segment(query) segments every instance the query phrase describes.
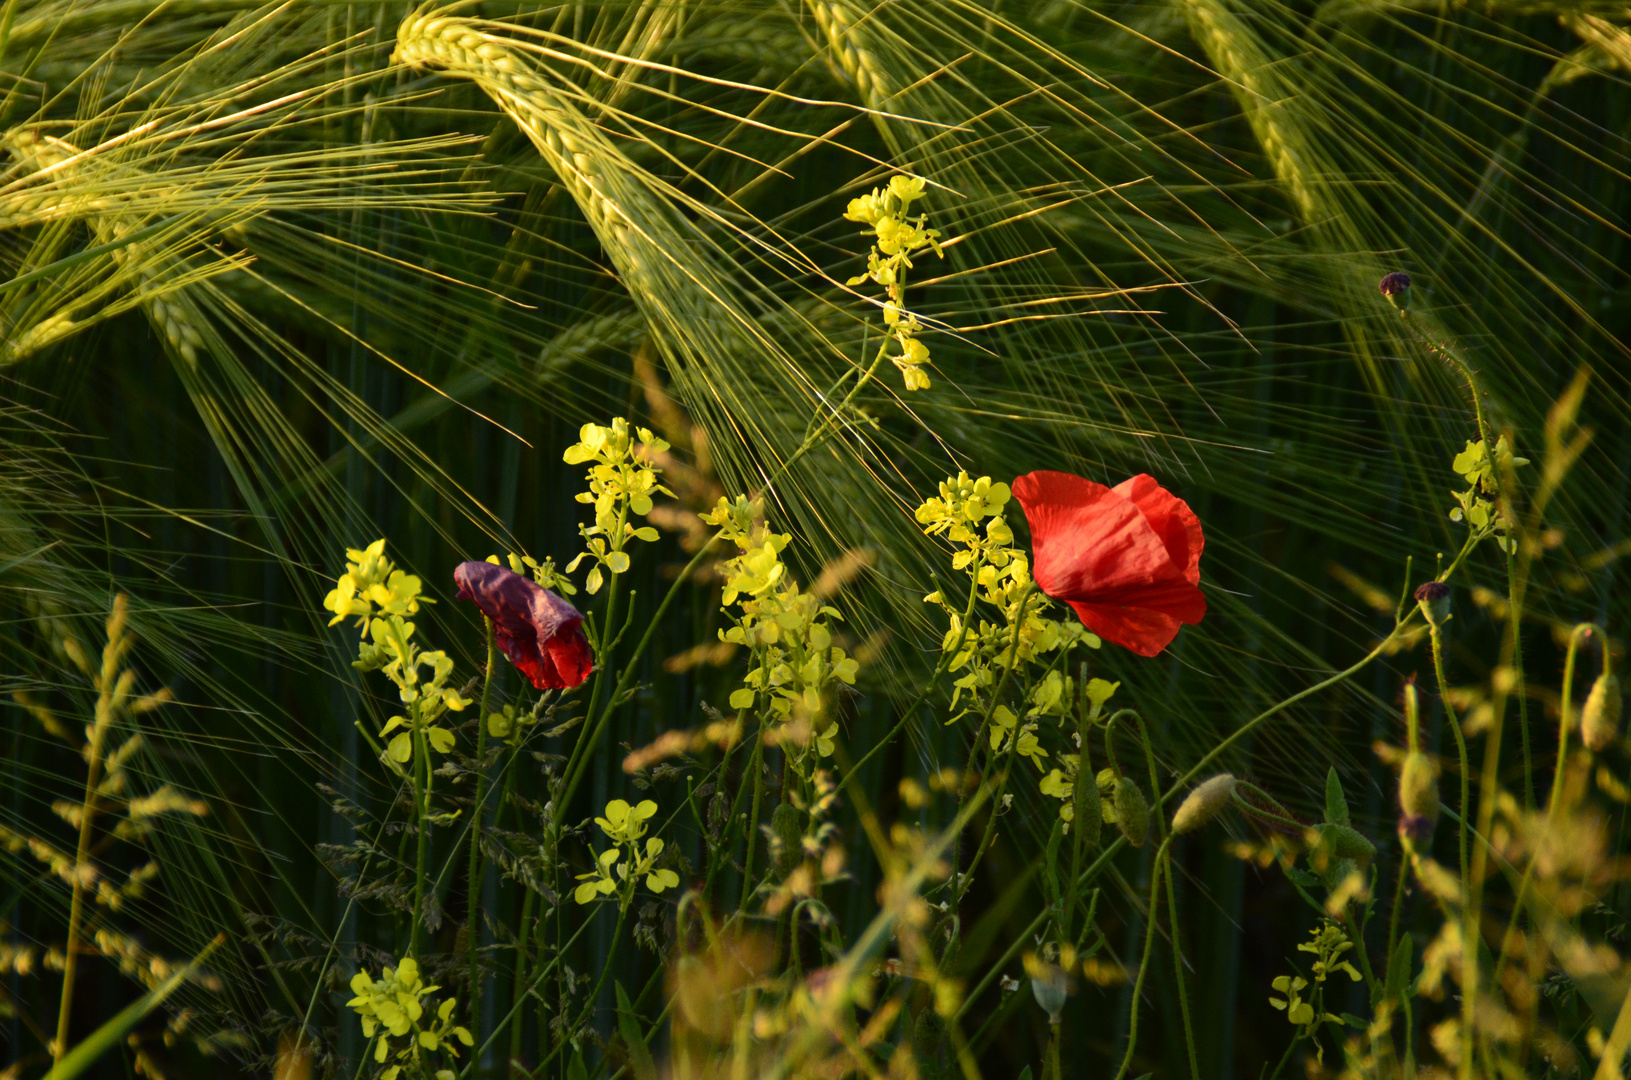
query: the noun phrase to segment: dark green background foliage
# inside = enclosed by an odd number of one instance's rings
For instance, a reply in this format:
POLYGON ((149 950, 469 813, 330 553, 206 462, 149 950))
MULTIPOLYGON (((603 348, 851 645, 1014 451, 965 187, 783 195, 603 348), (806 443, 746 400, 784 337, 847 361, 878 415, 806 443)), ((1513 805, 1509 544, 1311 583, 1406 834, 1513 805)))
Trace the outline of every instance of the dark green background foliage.
MULTIPOLYGON (((1386 628, 1398 590, 1460 544, 1448 462, 1475 433, 1467 388, 1375 290, 1384 271, 1411 273, 1413 311, 1451 338, 1483 379, 1492 421, 1538 462, 1546 409, 1584 366, 1595 374, 1581 415, 1596 439, 1546 513, 1557 540, 1535 568, 1525 662, 1538 681, 1555 686, 1561 655, 1551 628, 1588 618, 1623 626, 1627 480, 1627 135, 1631 42, 1621 4, 1400 2, 886 3, 861 22, 862 78, 826 38, 815 3, 482 4, 459 13, 549 29, 586 47, 556 59, 584 124, 621 158, 615 195, 652 250, 684 251, 729 292, 671 272, 628 273, 520 127, 473 81, 387 63, 406 4, 13 0, 3 6, 9 211, 0 234, 6 355, 0 484, 1 679, 77 719, 90 693, 49 633, 54 624, 93 644, 114 591, 130 593, 144 685, 174 689, 141 768, 210 802, 209 817, 168 823, 158 839, 162 886, 127 916, 153 950, 184 958, 223 930, 222 992, 183 991, 250 1069, 301 1019, 331 940, 350 964, 393 945, 346 920, 330 852, 387 809, 392 793, 355 725, 377 732, 392 706, 348 667, 354 630, 327 629, 320 603, 350 546, 380 537, 440 602, 419 620, 423 639, 456 655, 460 682, 482 662, 479 620, 451 597, 454 563, 512 549, 564 562, 579 549, 581 471, 559 460, 582 422, 655 416, 642 363, 702 431, 723 491, 753 490, 798 444, 828 385, 876 346, 877 310, 844 283, 867 248, 843 206, 899 168, 935 182, 921 206, 953 245, 915 270, 910 303, 931 328, 934 388, 906 397, 890 369, 860 399, 870 416, 797 463, 769 500, 806 582, 841 551, 866 549, 873 563, 840 598, 854 640, 893 628, 845 712, 843 740, 856 758, 890 729, 940 635, 920 597, 951 577, 948 559, 909 514, 948 471, 1007 478, 1038 467, 1115 481, 1146 470, 1188 501, 1205 523, 1208 618, 1153 662, 1107 645, 1093 661, 1150 720, 1167 783, 1248 716, 1363 654, 1386 628), (26 130, 104 150, 32 182, 26 130), (66 313, 80 325, 48 341, 41 326, 66 313), (1389 612, 1370 607, 1352 580, 1374 583, 1389 612), (142 227, 136 243, 75 256, 142 227), (61 212, 21 205, 42 190, 61 212)), ((1267 1006, 1268 983, 1313 923, 1282 879, 1228 856, 1214 829, 1181 845, 1182 910, 1205 1075, 1249 1075, 1281 1053, 1288 1025, 1267 1006)), ((1231 767, 1314 817, 1333 761, 1365 833, 1392 835, 1391 778, 1369 746, 1399 740, 1399 684, 1428 665, 1421 647, 1279 717, 1232 754, 1231 767)), ((685 586, 569 817, 634 794, 620 749, 698 723, 738 685, 735 667, 664 671, 662 661, 717 630, 717 585, 685 586)), ((1038 862, 1056 807, 1023 784, 973 896, 960 976, 976 984, 1039 911, 1038 862)), ((79 758, 7 703, 2 823, 17 832, 66 836, 49 805, 84 783, 79 758)), ((927 709, 860 779, 885 821, 901 815, 895 782, 963 760, 968 732, 927 709)), ((1028 996, 986 992, 965 1018, 987 1076, 1038 1066, 1047 1022, 1028 996)), ((25 852, 1 860, 0 918, 15 941, 59 944, 68 896, 25 852)), ((1127 988, 1086 986, 1068 1004, 1066 1060, 1109 1062, 1130 1005, 1127 988)), ((1111 954, 1135 964, 1148 850, 1120 855, 1098 911, 1111 954)), ((1500 625, 1459 589, 1451 659, 1459 682, 1485 681, 1500 625)), ((1141 1071, 1183 1073, 1165 964, 1153 972, 1141 1071)), ((670 537, 639 554, 630 579, 638 625, 686 555, 670 537)), ((106 962, 86 961, 76 1034, 139 993, 106 962)), ((873 911, 876 872, 852 835, 854 881, 828 897, 850 935, 873 911)), ((314 998, 326 1055, 360 1049, 338 982, 314 998)), ((49 1022, 56 977, 10 978, 4 992, 49 1022)), ((661 969, 651 950, 621 950, 616 981, 643 988, 661 969)), ((483 904, 513 922, 521 890, 490 870, 483 904)), ((184 1043, 159 1054, 176 1075, 224 1075, 184 1043)), ((6 1059, 42 1050, 25 1023, 9 1019, 6 1059)), ((451 882, 440 946, 450 949, 467 900, 451 882)), ((1531 708, 1535 753, 1548 761, 1556 724, 1531 708)), ((699 840, 683 815, 667 834, 695 861, 699 840)), ((1502 595, 1505 569, 1488 557, 1471 575, 1502 595)), ((655 783, 664 810, 682 805, 686 780, 655 783)), ((578 970, 599 971, 605 935, 582 946, 578 970)))

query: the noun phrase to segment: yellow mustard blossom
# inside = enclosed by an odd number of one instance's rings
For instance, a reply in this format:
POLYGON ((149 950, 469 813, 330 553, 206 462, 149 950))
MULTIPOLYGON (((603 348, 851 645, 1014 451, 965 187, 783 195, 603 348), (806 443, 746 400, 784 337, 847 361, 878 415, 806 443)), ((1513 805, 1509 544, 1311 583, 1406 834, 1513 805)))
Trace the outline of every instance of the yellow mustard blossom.
POLYGON ((356 616, 360 628, 366 633, 370 619, 376 612, 389 616, 411 616, 418 612, 419 604, 434 602, 421 596, 422 579, 397 569, 384 553, 386 541, 382 538, 361 549, 347 548, 348 568, 322 602, 324 607, 335 614, 328 625, 336 625, 348 617, 356 616))
POLYGON ((585 557, 596 562, 585 582, 588 593, 596 594, 606 580, 603 571, 616 575, 625 572, 631 563, 624 547, 632 540, 655 541, 659 533, 650 526, 636 526, 627 520, 630 514, 643 517, 651 512, 653 494, 674 495, 658 481, 662 471, 651 462, 671 445, 643 427, 631 429, 626 419, 618 417, 608 426, 584 424, 579 433, 580 441, 564 451, 563 460, 569 464, 592 463, 587 475, 589 491, 576 495, 577 502, 594 505, 594 525, 579 527, 588 549, 569 562, 565 572, 572 573, 585 557))
MULTIPOLYGON (((365 1038, 375 1039, 374 1057, 377 1064, 393 1063, 379 1073, 380 1080, 396 1080, 406 1070, 413 1076, 426 1071, 425 1055, 439 1053, 457 1058, 456 1042, 471 1047, 474 1041, 470 1031, 455 1022, 456 999, 449 998, 436 1008, 434 1021, 424 1022, 426 1013, 424 999, 440 987, 423 985, 416 960, 407 956, 394 968, 385 966, 377 980, 364 971, 356 973, 349 984, 355 996, 346 1004, 358 1013, 365 1038)), ((452 1070, 438 1069, 435 1076, 453 1075, 452 1070)))
POLYGON ((922 328, 918 319, 903 308, 907 271, 913 266, 912 257, 930 248, 939 257, 943 257, 938 231, 926 227, 926 214, 909 217, 910 203, 922 197, 925 183, 922 178, 896 175, 886 187, 851 200, 843 217, 867 226, 874 240, 865 271, 847 281, 852 286, 871 281, 886 289, 886 297, 881 306, 888 337, 879 356, 887 355, 890 340, 901 350, 889 357, 901 372, 907 391, 927 389, 931 383, 924 369, 931 352, 918 336, 922 328))
POLYGON ((665 842, 659 837, 645 837, 648 821, 659 811, 655 801, 645 800, 633 806, 620 798, 607 803, 604 816, 594 819, 602 832, 617 845, 597 854, 594 871, 576 876, 580 883, 573 893, 576 903, 584 904, 622 892, 622 903, 628 903, 633 891, 623 889, 623 884, 642 878, 647 888, 659 894, 680 884, 676 871, 657 865, 665 849, 665 842))

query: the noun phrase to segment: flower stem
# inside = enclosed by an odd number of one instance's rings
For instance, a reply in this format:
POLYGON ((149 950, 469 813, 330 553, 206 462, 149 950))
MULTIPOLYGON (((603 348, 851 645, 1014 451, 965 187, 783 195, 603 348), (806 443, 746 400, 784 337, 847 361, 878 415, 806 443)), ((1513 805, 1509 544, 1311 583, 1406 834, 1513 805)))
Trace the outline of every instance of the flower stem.
POLYGON ((513 1062, 519 1058, 524 1019, 519 1010, 525 999, 523 988, 526 982, 527 942, 530 933, 536 896, 534 890, 526 888, 524 897, 519 930, 516 939, 516 951, 513 981, 513 995, 514 999, 512 1013, 517 1013, 511 1023, 508 1061, 513 1062))
POLYGON ((422 729, 416 726, 414 733, 414 787, 417 836, 413 909, 411 913, 409 956, 418 958, 422 920, 430 822, 430 777, 428 740, 422 729))
POLYGON ((466 934, 470 1016, 473 1023, 479 1026, 482 987, 478 971, 478 953, 480 941, 479 905, 482 876, 481 853, 481 828, 488 785, 485 761, 488 711, 496 661, 496 645, 492 622, 483 616, 483 624, 486 632, 487 656, 483 688, 477 720, 476 781, 475 799, 472 813, 467 892, 467 919, 466 934))
POLYGON ((1136 1050, 1140 1000, 1145 980, 1150 968, 1158 917, 1161 879, 1170 842, 1170 836, 1158 850, 1152 864, 1150 890, 1146 916, 1146 933, 1139 969, 1132 992, 1130 1018, 1125 1055, 1115 1075, 1115 1080, 1121 1080, 1127 1074, 1136 1050))
POLYGON ((738 906, 739 910, 745 910, 751 897, 753 885, 753 868, 762 795, 762 752, 766 727, 761 725, 756 736, 755 744, 749 767, 752 779, 752 799, 746 839, 747 844, 744 864, 741 898, 738 906))
POLYGON ((1460 770, 1460 802, 1457 822, 1461 893, 1462 943, 1462 996, 1459 1069, 1462 1080, 1470 1080, 1472 1073, 1472 1043, 1478 984, 1477 955, 1478 927, 1470 896, 1471 885, 1467 835, 1470 794, 1470 768, 1465 739, 1449 697, 1449 689, 1443 662, 1442 634, 1437 624, 1429 622, 1434 670, 1446 719, 1457 745, 1460 770))

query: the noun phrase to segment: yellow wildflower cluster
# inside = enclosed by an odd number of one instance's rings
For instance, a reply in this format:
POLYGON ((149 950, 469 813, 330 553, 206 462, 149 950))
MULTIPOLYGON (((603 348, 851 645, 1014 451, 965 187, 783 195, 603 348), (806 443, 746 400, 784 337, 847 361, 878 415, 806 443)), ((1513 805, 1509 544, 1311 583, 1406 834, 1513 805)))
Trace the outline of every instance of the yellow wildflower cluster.
MULTIPOLYGON (((453 1020, 457 999, 449 998, 436 1009, 436 1022, 424 1024, 425 1008, 420 999, 440 988, 423 984, 416 960, 407 956, 394 968, 386 966, 377 980, 360 970, 349 983, 355 997, 346 1003, 360 1015, 364 1037, 375 1039, 374 1058, 379 1065, 394 1057, 395 1062, 379 1074, 379 1080, 395 1080, 406 1069, 413 1076, 429 1071, 421 1059, 421 1051, 458 1057, 455 1040, 469 1048, 475 1042, 470 1032, 453 1020), (400 1047, 392 1039, 407 1039, 400 1047)), ((454 1070, 443 1068, 434 1071, 435 1080, 454 1080, 454 1070)))
POLYGON ((739 606, 739 614, 727 612, 736 624, 720 632, 720 640, 750 648, 754 664, 730 699, 732 708, 748 709, 761 697, 765 718, 783 726, 780 741, 814 745, 819 757, 831 755, 838 728, 830 716, 830 691, 839 683, 854 685, 859 663, 834 643, 829 620, 843 621, 840 612, 806 593, 789 576, 779 554, 791 538, 755 522, 759 507, 740 496, 734 503, 722 497, 712 512, 700 516, 738 546, 740 554, 722 565, 724 604, 739 606))
POLYGON ((420 602, 434 602, 420 596, 422 580, 397 568, 384 554, 386 540, 382 538, 361 549, 347 549, 347 569, 324 599, 323 607, 335 614, 328 624, 332 626, 351 616, 357 616, 359 627, 365 635, 376 611, 385 617, 417 615, 420 602))
POLYGON ((929 348, 917 337, 922 328, 917 318, 904 308, 906 273, 913 265, 911 256, 931 247, 937 256, 944 257, 938 239, 940 232, 925 227, 926 215, 920 213, 914 221, 909 216, 910 203, 923 196, 924 180, 897 174, 886 187, 851 200, 843 217, 868 226, 876 242, 869 253, 867 271, 846 282, 853 286, 870 280, 886 289, 887 298, 882 309, 888 333, 902 351, 890 358, 902 372, 907 391, 926 389, 931 385, 923 366, 929 359, 929 348))
POLYGON ((618 417, 608 426, 585 424, 579 431, 580 441, 564 451, 563 460, 568 464, 592 463, 587 475, 590 490, 575 496, 578 502, 595 505, 595 524, 580 527, 580 534, 587 541, 588 550, 578 555, 565 569, 572 573, 585 557, 596 561, 585 582, 588 593, 595 594, 605 581, 601 567, 612 574, 621 574, 629 568, 629 557, 623 548, 632 539, 654 542, 659 535, 653 527, 636 527, 627 520, 630 513, 643 517, 651 512, 653 493, 674 494, 657 480, 662 471, 651 464, 652 459, 668 450, 670 444, 643 427, 631 430, 626 419, 618 417))
POLYGON ((437 723, 449 711, 461 711, 471 703, 457 689, 447 684, 454 662, 442 651, 422 650, 413 640, 417 627, 403 616, 416 614, 420 604, 433 602, 421 596, 421 579, 397 569, 385 555, 383 538, 362 549, 348 549, 348 568, 324 600, 324 607, 335 613, 330 626, 350 616, 357 616, 364 635, 354 667, 361 671, 380 671, 398 687, 400 701, 408 707, 408 715, 392 716, 380 733, 381 738, 401 728, 387 746, 388 756, 397 763, 406 763, 414 757, 414 733, 424 732, 432 748, 445 754, 453 747, 453 733, 437 723))
MULTIPOLYGON (((607 803, 604 816, 595 818, 596 823, 615 846, 597 855, 595 871, 577 876, 582 883, 574 890, 574 898, 578 904, 586 904, 619 891, 621 885, 644 874, 646 887, 658 894, 680 883, 676 872, 656 865, 665 848, 665 841, 656 837, 646 838, 643 852, 640 843, 647 829, 647 821, 657 813, 658 807, 653 800, 644 800, 633 806, 620 798, 607 803)), ((631 893, 623 897, 625 904, 631 893)))
MULTIPOLYGON (((971 575, 968 612, 953 609, 938 590, 925 597, 925 602, 937 604, 947 612, 949 625, 941 648, 953 654, 948 670, 968 672, 955 682, 954 709, 965 692, 974 700, 993 687, 1011 661, 1022 669, 1046 653, 1067 652, 1080 643, 1096 649, 1101 642, 1076 620, 1058 621, 1045 614, 1051 603, 1034 589, 1027 554, 1013 546, 1013 535, 1002 513, 1010 498, 1009 485, 961 473, 941 483, 939 496, 927 499, 914 513, 926 535, 943 535, 957 547, 951 565, 971 575), (1001 620, 972 619, 976 598, 999 611, 1001 620)), ((1068 680, 1050 683, 1046 676, 1033 693, 1031 715, 1058 715, 1061 703, 1068 700, 1068 680)), ((954 715, 953 721, 976 707, 954 715)))
POLYGON ((1074 763, 1050 771, 1044 763, 1049 756, 1039 737, 1041 717, 1057 717, 1062 722, 1075 701, 1076 682, 1061 670, 1071 650, 1080 645, 1098 649, 1100 641, 1073 618, 1061 621, 1048 616, 1051 603, 1033 584, 1028 555, 1014 546, 1014 536, 1003 515, 1012 495, 1007 484, 961 472, 939 484, 939 494, 924 501, 914 514, 926 535, 943 537, 954 545, 952 567, 970 576, 965 610, 958 610, 937 590, 923 598, 946 612, 948 624, 942 643, 947 670, 955 674, 950 724, 970 714, 989 719, 987 735, 992 753, 1008 751, 1030 760, 1044 776, 1044 793, 1068 800, 1074 779, 1074 763), (1016 707, 993 699, 1006 674, 1020 677, 1012 682, 1020 700, 1016 707), (976 610, 996 609, 996 617, 983 617, 976 610))

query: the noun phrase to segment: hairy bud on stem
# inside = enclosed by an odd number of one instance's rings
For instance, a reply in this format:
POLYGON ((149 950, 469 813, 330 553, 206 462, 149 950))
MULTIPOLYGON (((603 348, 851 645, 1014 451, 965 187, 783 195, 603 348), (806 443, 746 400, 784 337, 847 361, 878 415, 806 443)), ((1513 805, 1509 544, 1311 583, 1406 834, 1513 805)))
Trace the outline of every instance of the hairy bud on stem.
POLYGON ((1172 833, 1180 834, 1199 828, 1211 820, 1229 801, 1236 787, 1236 780, 1231 774, 1223 773, 1206 780, 1190 792, 1175 814, 1172 823, 1172 833))

